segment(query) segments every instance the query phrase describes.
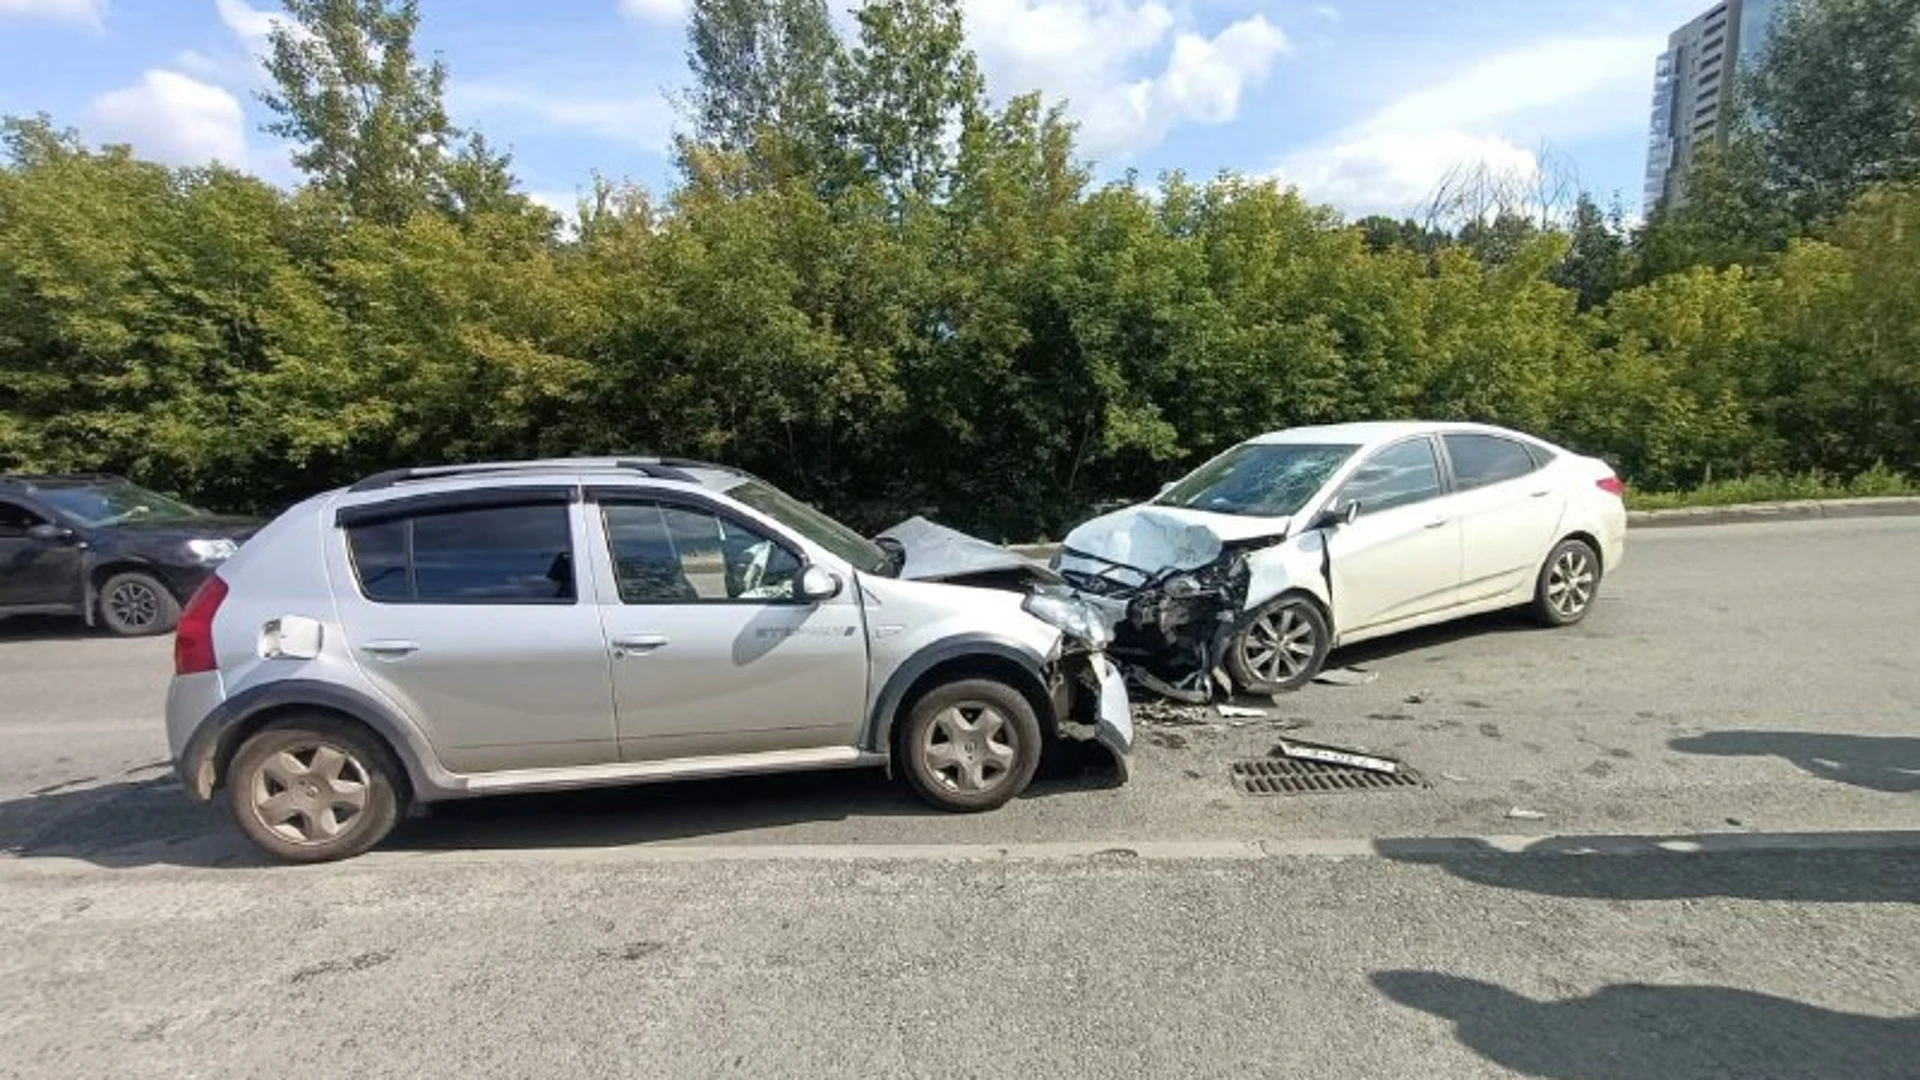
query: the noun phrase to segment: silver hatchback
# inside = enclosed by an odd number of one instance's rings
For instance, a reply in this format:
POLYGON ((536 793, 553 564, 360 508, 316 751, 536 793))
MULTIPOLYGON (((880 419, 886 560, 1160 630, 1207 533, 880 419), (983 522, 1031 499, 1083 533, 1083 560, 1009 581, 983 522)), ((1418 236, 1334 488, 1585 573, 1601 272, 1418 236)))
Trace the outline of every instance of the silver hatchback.
POLYGON ((261 530, 190 600, 178 627, 166 725, 177 772, 191 796, 205 802, 224 789, 239 827, 268 853, 300 862, 349 857, 381 841, 410 802, 700 777, 888 765, 934 806, 963 812, 996 808, 1028 785, 1048 739, 1076 739, 1107 747, 1123 776, 1132 735, 1123 680, 1104 655, 1105 625, 1036 563, 916 518, 873 542, 760 480, 728 468, 670 459, 572 459, 388 472, 299 503, 261 530))

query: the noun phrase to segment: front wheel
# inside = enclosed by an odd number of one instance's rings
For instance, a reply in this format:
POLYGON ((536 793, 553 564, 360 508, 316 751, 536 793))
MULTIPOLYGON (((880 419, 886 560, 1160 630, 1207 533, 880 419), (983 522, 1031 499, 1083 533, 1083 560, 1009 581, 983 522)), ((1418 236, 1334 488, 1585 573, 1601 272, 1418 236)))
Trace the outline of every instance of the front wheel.
POLYGON ((1330 648, 1331 635, 1325 618, 1312 602, 1298 595, 1281 597, 1263 606, 1228 644, 1224 663, 1236 686, 1247 694, 1270 694, 1295 690, 1305 685, 1320 672, 1330 648))
POLYGON ((118 636, 146 636, 162 634, 174 629, 181 612, 179 603, 163 584, 147 573, 127 572, 114 575, 105 581, 98 594, 98 617, 100 624, 118 636))
POLYGON ((1539 573, 1532 609, 1537 620, 1549 627, 1565 626, 1578 622, 1586 616, 1598 591, 1601 575, 1600 559, 1592 547, 1582 540, 1570 539, 1559 543, 1549 554, 1539 573))
POLYGON ((935 688, 915 702, 895 744, 908 782, 922 798, 939 809, 973 813, 998 808, 1024 790, 1032 779, 1041 755, 1041 728, 1031 703, 1013 687, 990 679, 966 679, 935 688))
POLYGON ((398 819, 397 767, 374 739, 349 724, 318 716, 275 723, 248 739, 235 754, 226 780, 232 817, 251 841, 274 857, 297 862, 322 862, 357 855, 385 838, 398 819))

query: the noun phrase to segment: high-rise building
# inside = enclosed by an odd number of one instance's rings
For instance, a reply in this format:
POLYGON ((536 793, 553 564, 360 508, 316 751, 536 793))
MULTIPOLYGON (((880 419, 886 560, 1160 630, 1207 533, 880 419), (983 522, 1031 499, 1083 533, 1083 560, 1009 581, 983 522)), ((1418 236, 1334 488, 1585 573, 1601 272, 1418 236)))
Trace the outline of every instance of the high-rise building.
POLYGON ((1739 76, 1750 70, 1760 55, 1779 9, 1784 6, 1781 0, 1724 0, 1669 35, 1668 49, 1656 61, 1644 194, 1645 209, 1650 213, 1660 204, 1679 205, 1685 198, 1682 181, 1700 146, 1724 142, 1734 118, 1734 92, 1739 76))

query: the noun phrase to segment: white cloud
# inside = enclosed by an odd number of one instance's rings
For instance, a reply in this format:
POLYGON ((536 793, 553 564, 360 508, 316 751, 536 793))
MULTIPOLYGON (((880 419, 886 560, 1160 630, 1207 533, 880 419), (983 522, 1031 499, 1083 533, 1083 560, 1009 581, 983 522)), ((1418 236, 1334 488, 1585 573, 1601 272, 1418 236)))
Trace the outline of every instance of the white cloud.
POLYGON ((150 69, 135 85, 97 95, 88 109, 91 130, 105 141, 129 143, 145 157, 172 165, 204 165, 211 160, 242 167, 248 159, 242 103, 227 90, 169 69, 150 69))
POLYGON ((1342 16, 1339 9, 1329 4, 1317 4, 1310 9, 1310 13, 1317 18, 1329 22, 1338 22, 1342 16))
POLYGON ((1351 214, 1412 212, 1452 168, 1484 166, 1496 176, 1536 177, 1542 169, 1537 155, 1524 147, 1634 130, 1646 123, 1652 59, 1664 47, 1661 35, 1650 32, 1551 37, 1470 61, 1451 76, 1402 95, 1363 120, 1318 143, 1289 153, 1277 165, 1276 173, 1314 199, 1330 202, 1351 214))
POLYGON ((103 24, 105 0, 0 0, 0 18, 15 17, 77 23, 97 27, 103 24))
POLYGON ((1425 132, 1361 132, 1286 156, 1276 170, 1282 180, 1298 187, 1312 199, 1333 204, 1354 217, 1377 212, 1400 217, 1414 212, 1451 170, 1484 165, 1493 175, 1532 177, 1540 171, 1536 155, 1498 135, 1472 135, 1454 129, 1425 132))
POLYGON ((619 7, 622 14, 637 21, 659 23, 677 23, 685 19, 689 8, 689 0, 620 0, 619 7))
POLYGON ((491 122, 481 126, 526 130, 526 122, 532 121, 535 128, 559 128, 655 152, 664 150, 670 139, 675 114, 669 102, 659 92, 604 91, 600 92, 555 90, 520 83, 457 81, 448 89, 449 104, 458 112, 480 114, 491 122))
POLYGON ((1221 124, 1236 118, 1243 90, 1265 79, 1275 59, 1291 47, 1283 32, 1260 14, 1234 23, 1210 38, 1190 29, 1175 32, 1182 18, 1160 0, 964 0, 969 37, 996 93, 1004 97, 1039 89, 1051 99, 1066 99, 1070 116, 1082 125, 1082 146, 1095 157, 1125 156, 1153 146, 1182 123, 1221 124), (1173 43, 1158 74, 1139 71, 1171 38, 1173 43))
POLYGON ((257 51, 262 48, 275 27, 286 21, 285 17, 276 13, 254 9, 242 0, 216 0, 216 8, 221 22, 230 30, 257 51))

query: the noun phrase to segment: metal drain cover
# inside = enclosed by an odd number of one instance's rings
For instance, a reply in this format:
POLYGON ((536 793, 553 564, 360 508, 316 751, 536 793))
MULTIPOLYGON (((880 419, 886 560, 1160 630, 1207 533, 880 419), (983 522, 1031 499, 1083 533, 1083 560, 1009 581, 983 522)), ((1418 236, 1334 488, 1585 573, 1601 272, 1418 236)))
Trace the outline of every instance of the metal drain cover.
POLYGON ((1250 795, 1327 794, 1400 788, 1419 788, 1425 785, 1415 771, 1403 766, 1395 774, 1328 764, 1316 761, 1281 758, 1236 760, 1230 764, 1230 777, 1236 789, 1250 795))

